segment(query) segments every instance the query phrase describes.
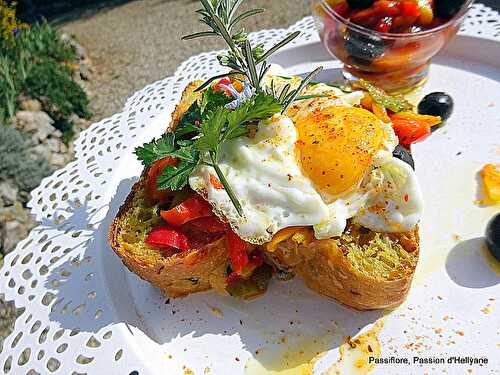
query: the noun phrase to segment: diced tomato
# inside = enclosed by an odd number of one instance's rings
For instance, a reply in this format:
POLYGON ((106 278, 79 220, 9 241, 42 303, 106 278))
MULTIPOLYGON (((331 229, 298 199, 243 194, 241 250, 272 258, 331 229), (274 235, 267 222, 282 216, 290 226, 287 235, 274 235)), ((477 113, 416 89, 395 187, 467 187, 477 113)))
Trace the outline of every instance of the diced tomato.
POLYGON ((150 168, 147 174, 147 177, 145 189, 146 195, 149 200, 154 203, 166 200, 170 196, 171 192, 170 190, 161 190, 161 191, 157 189, 157 181, 158 177, 162 174, 163 170, 169 165, 177 165, 177 159, 168 157, 159 160, 154 163, 150 168))
POLYGON ((420 10, 418 4, 414 2, 410 1, 402 1, 399 5, 400 15, 404 17, 419 17, 420 15, 420 10))
POLYGON ((342 17, 344 18, 348 18, 350 12, 350 8, 348 4, 345 2, 341 2, 340 4, 336 5, 333 9, 334 11, 342 17))
POLYGON ((232 93, 221 85, 230 85, 232 84, 229 78, 222 78, 215 86, 215 90, 218 91, 224 91, 228 96, 232 96, 232 93))
POLYGON ((351 21, 361 24, 365 24, 368 20, 379 19, 390 16, 394 16, 399 15, 400 11, 398 6, 398 2, 394 1, 383 0, 379 0, 374 3, 371 7, 354 12, 351 16, 351 21))
POLYGON ((375 30, 380 32, 384 32, 385 33, 390 31, 393 21, 393 17, 388 16, 379 20, 375 27, 375 30))
POLYGON ((168 225, 164 225, 152 229, 145 240, 145 243, 149 245, 162 248, 167 247, 172 247, 179 250, 184 251, 189 250, 189 242, 187 236, 183 232, 178 229, 172 228, 168 225))
POLYGON ((236 235, 233 231, 229 230, 227 233, 227 242, 229 254, 230 261, 232 270, 238 274, 242 273, 244 268, 249 262, 249 258, 247 252, 248 244, 243 240, 236 235))
POLYGON ((210 216, 213 214, 212 208, 209 203, 200 196, 196 194, 189 198, 175 207, 169 210, 164 210, 160 211, 161 217, 168 223, 173 226, 180 226, 192 220, 203 217, 210 216))
POLYGON ((211 233, 218 233, 223 232, 229 229, 228 225, 222 222, 215 216, 208 217, 204 217, 193 220, 189 223, 204 232, 211 233))
POLYGON ((210 175, 209 177, 210 183, 215 189, 220 190, 224 189, 224 187, 217 177, 215 175, 211 174, 210 175))
POLYGON ((414 120, 404 119, 394 119, 393 122, 393 128, 400 141, 401 145, 408 147, 413 143, 424 140, 426 138, 431 134, 431 128, 423 123, 420 123, 414 120))

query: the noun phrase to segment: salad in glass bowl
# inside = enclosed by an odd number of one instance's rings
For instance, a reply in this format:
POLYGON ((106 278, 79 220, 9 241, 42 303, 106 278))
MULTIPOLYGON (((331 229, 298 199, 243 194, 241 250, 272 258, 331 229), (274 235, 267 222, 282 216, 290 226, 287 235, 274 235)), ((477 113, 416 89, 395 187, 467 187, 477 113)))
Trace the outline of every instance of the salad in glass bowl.
POLYGON ((364 79, 390 92, 401 92, 408 91, 426 82, 430 61, 456 34, 473 0, 312 0, 313 13, 322 41, 329 52, 344 63, 344 77, 350 80, 364 79))

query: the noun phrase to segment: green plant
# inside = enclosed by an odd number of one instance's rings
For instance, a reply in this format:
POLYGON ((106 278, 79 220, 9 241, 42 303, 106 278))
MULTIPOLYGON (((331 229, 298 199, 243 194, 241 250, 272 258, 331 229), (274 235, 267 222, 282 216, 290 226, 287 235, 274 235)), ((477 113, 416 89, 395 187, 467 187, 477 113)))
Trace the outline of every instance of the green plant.
POLYGON ((0 126, 0 180, 11 179, 15 182, 19 189, 23 191, 29 192, 39 185, 42 179, 47 176, 52 172, 47 160, 43 159, 35 160, 31 158, 24 146, 24 138, 21 132, 10 127, 4 126, 0 126))
POLYGON ((91 115, 88 109, 88 99, 82 88, 72 80, 72 68, 76 63, 75 52, 73 48, 62 40, 58 31, 45 22, 35 24, 29 28, 18 21, 15 16, 15 4, 7 6, 4 0, 0 0, 0 55, 0 122, 7 122, 15 113, 18 107, 17 98, 23 93, 42 102, 43 108, 55 121, 55 126, 63 132, 67 140, 71 138, 73 125, 70 120, 72 114, 87 118, 91 115))
POLYGON ((88 110, 88 99, 85 93, 79 85, 67 77, 71 74, 67 67, 58 65, 55 61, 48 59, 44 59, 30 69, 25 81, 25 89, 31 97, 39 98, 42 102, 44 108, 55 121, 66 119, 73 113, 81 117, 89 118, 90 114, 88 110))

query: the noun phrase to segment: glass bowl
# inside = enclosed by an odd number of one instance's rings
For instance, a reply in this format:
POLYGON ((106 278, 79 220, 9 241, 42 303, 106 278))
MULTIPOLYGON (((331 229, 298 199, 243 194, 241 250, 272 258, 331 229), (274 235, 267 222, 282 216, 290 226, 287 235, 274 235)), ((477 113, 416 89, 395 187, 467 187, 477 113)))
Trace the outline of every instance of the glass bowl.
POLYGON ((344 64, 343 69, 344 78, 351 80, 364 79, 389 92, 407 92, 425 83, 432 58, 456 35, 467 12, 474 0, 469 0, 465 2, 462 8, 455 16, 438 27, 413 33, 387 33, 375 31, 353 23, 343 17, 333 10, 326 0, 312 0, 313 16, 322 41, 327 50, 344 64))

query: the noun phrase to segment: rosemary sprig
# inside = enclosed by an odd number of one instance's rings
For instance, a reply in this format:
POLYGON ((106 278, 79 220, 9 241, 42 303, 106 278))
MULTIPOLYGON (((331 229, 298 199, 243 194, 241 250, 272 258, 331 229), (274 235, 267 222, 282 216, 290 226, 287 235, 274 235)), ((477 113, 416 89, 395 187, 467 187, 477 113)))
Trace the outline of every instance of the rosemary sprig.
MULTIPOLYGON (((201 15, 200 21, 209 27, 208 31, 199 32, 185 36, 183 39, 186 40, 202 37, 220 36, 224 39, 228 47, 228 52, 218 56, 220 64, 233 70, 232 74, 241 74, 245 76, 257 92, 261 91, 261 83, 270 66, 267 61, 268 57, 295 39, 301 33, 298 31, 290 34, 266 51, 264 51, 263 46, 259 45, 252 47, 247 34, 243 28, 236 31, 236 26, 249 17, 262 13, 264 9, 251 9, 235 17, 237 10, 244 0, 200 0, 203 8, 196 11, 201 15), (260 63, 260 69, 257 68, 260 63)), ((217 78, 212 77, 196 90, 201 91, 217 78)))
POLYGON ((310 73, 303 79, 298 87, 292 90, 291 89, 291 84, 289 83, 282 87, 282 88, 278 94, 275 87, 274 81, 271 82, 271 86, 265 90, 270 95, 275 96, 278 100, 283 106, 281 113, 285 113, 289 106, 295 101, 296 101, 302 91, 309 83, 312 79, 322 71, 323 67, 319 67, 310 73))

